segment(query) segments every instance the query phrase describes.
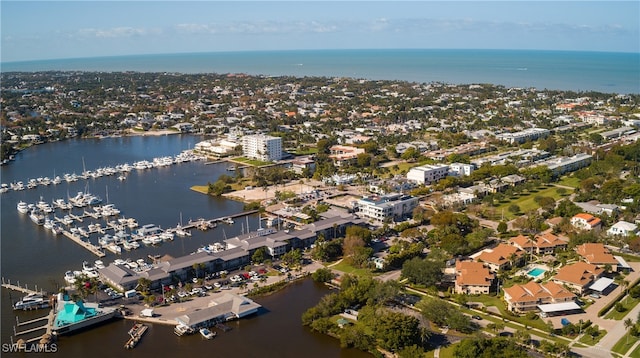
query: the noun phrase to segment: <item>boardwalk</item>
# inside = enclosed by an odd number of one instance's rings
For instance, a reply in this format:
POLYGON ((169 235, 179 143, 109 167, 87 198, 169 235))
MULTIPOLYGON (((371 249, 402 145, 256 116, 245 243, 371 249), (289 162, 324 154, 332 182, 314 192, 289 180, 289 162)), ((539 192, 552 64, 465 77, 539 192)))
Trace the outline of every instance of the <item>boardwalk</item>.
POLYGON ((253 210, 230 215, 228 216, 211 219, 207 220, 204 219, 192 221, 182 227, 185 230, 192 229, 196 228, 203 223, 211 225, 223 222, 228 219, 233 219, 246 216, 253 214, 258 213, 258 210, 253 210))

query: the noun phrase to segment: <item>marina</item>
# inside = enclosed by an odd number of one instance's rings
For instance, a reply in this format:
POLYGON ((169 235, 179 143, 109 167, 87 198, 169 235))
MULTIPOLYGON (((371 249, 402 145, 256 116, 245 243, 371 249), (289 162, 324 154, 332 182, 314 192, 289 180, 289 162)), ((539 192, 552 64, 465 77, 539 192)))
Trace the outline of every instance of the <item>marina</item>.
MULTIPOLYGON (((92 189, 88 191, 84 180, 68 183, 64 179, 60 185, 38 186, 35 190, 13 191, 3 194, 2 207, 3 220, 17 223, 2 226, 2 236, 19 238, 19 240, 3 241, 3 248, 17 254, 3 256, 3 275, 29 283, 28 289, 41 288, 54 293, 69 283, 64 279, 66 270, 72 279, 83 272, 83 260, 99 269, 95 258, 107 267, 113 260, 122 265, 136 263, 139 271, 148 268, 153 261, 165 255, 177 257, 194 252, 201 248, 241 234, 241 226, 246 220, 233 219, 237 222, 232 226, 219 225, 217 230, 199 231, 194 228, 187 230, 191 235, 172 241, 164 241, 159 245, 141 245, 138 249, 126 250, 120 243, 121 253, 115 256, 105 248, 106 257, 100 258, 79 244, 73 244, 62 235, 57 240, 50 230, 33 224, 29 218, 16 210, 18 201, 36 204, 41 196, 50 203, 61 198, 60 204, 79 191, 97 194, 106 201, 96 206, 58 208, 48 215, 53 222, 69 232, 77 226, 86 228, 91 243, 99 247, 98 240, 107 234, 115 238, 116 232, 108 222, 124 225, 127 233, 136 232, 119 219, 133 219, 141 225, 153 223, 165 230, 172 230, 180 220, 185 227, 192 218, 222 218, 242 213, 242 203, 203 195, 189 190, 190 186, 201 184, 225 172, 225 164, 204 165, 200 161, 183 165, 160 168, 150 177, 147 170, 128 172, 126 181, 118 181, 113 175, 89 180, 92 189), (111 202, 121 213, 108 219, 83 216, 111 202), (33 261, 23 259, 37 255, 40 264, 49 268, 46 273, 32 269, 33 261), (84 218, 82 223, 70 218, 69 212, 84 218), (55 219, 66 217, 69 222, 68 226, 55 219), (167 210, 166 202, 172 203, 173 210, 167 210), (138 261, 139 257, 146 258, 143 266, 138 261), (94 232, 98 226, 106 233, 94 232), (103 190, 108 184, 108 196, 103 190)), ((147 149, 171 151, 176 147, 189 145, 183 136, 145 137, 102 139, 98 144, 91 140, 74 140, 41 146, 23 152, 21 160, 3 168, 3 179, 12 182, 21 177, 38 177, 44 172, 73 172, 69 168, 58 163, 81 162, 80 158, 68 160, 81 152, 89 162, 97 158, 134 162, 134 156, 148 155, 147 149), (57 147, 56 152, 40 152, 49 145, 57 147), (107 154, 106 149, 122 151, 123 155, 107 154), (172 144, 164 149, 164 143, 172 144)), ((291 331, 302 350, 318 344, 299 324, 300 308, 291 312, 290 307, 306 302, 306 298, 296 298, 295 303, 280 312, 290 314, 290 319, 270 312, 268 319, 237 320, 223 323, 231 330, 223 335, 218 325, 208 328, 217 331, 216 351, 223 355, 252 354, 242 346, 248 335, 269 338, 265 333, 275 321, 291 323, 291 331), (236 329, 241 323, 243 330, 236 329)), ((145 343, 136 345, 135 351, 146 356, 156 355, 179 354, 184 348, 184 343, 178 345, 176 340, 184 340, 193 354, 210 354, 211 342, 201 338, 197 329, 190 337, 176 337, 173 332, 176 322, 171 317, 188 314, 190 310, 175 314, 159 311, 160 316, 144 319, 150 328, 144 336, 145 343)), ((119 343, 103 349, 110 356, 121 355, 127 332, 138 318, 137 314, 124 320, 109 319, 77 334, 61 334, 57 341, 60 352, 73 350, 89 354, 106 341, 119 343)), ((13 327, 19 315, 20 322, 39 318, 43 320, 17 327, 17 331, 24 331, 49 322, 36 311, 13 311, 12 303, 26 294, 3 300, 3 342, 17 341, 13 327)), ((317 350, 323 356, 335 356, 340 349, 336 342, 329 340, 320 344, 317 350)), ((38 343, 47 333, 46 328, 18 336, 25 341, 38 343)), ((258 215, 249 213, 246 217, 252 227, 258 227, 258 215)), ((123 299, 116 299, 106 296, 108 305, 123 299)), ((278 305, 266 298, 270 309, 278 305)), ((198 298, 207 306, 207 297, 198 298)), ((5 299, 9 290, 3 290, 5 299)), ((76 232, 83 241, 88 240, 76 232)), ((101 291, 98 296, 106 297, 101 291)), ((173 303, 169 308, 175 310, 173 303)))

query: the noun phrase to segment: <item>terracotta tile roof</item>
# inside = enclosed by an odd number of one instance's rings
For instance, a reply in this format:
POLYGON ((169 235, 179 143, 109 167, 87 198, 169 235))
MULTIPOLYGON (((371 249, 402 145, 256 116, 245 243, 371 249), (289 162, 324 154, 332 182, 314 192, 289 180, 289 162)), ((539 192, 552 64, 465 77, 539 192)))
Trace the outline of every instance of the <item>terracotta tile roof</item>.
POLYGON ((595 265, 617 264, 618 262, 610 252, 606 249, 602 243, 586 243, 577 247, 576 251, 588 262, 595 265))
POLYGON ((568 243, 567 241, 563 240, 559 237, 550 232, 545 233, 541 234, 535 236, 536 241, 536 245, 538 248, 547 247, 553 247, 567 245, 568 243))
POLYGON ((579 262, 565 266, 558 270, 557 274, 554 277, 555 280, 561 281, 578 285, 583 287, 593 281, 594 278, 599 276, 604 270, 601 268, 589 263, 583 262, 579 262))
POLYGON ((540 284, 534 281, 528 283, 523 285, 517 285, 504 289, 505 293, 510 297, 510 302, 528 302, 540 300, 546 302, 555 301, 559 300, 564 301, 570 298, 574 298, 575 295, 557 283, 551 282, 540 284))
POLYGON ((481 262, 461 261, 456 261, 456 285, 477 285, 488 286, 494 278, 494 276, 481 262))
POLYGON ((509 242, 513 245, 514 245, 523 249, 535 247, 532 241, 529 237, 528 237, 521 234, 509 240, 509 242))
POLYGON ((592 228, 601 224, 601 219, 597 218, 590 214, 586 213, 580 213, 575 215, 574 215, 572 219, 581 219, 585 221, 588 225, 592 227, 592 228))
POLYGON ((524 253, 523 251, 514 246, 501 243, 497 246, 491 251, 484 251, 476 257, 476 261, 483 261, 488 263, 502 265, 508 262, 512 254, 514 254, 518 257, 522 256, 524 253))

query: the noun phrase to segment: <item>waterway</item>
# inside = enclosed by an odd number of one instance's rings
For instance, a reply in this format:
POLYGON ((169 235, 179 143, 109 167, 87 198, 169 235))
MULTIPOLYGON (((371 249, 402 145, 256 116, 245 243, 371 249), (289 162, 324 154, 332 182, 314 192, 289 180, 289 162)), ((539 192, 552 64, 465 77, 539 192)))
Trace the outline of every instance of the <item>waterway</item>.
MULTIPOLYGON (((140 224, 157 224, 164 228, 175 226, 182 216, 184 223, 190 219, 221 217, 242 211, 242 203, 203 195, 189 190, 191 186, 213 182, 226 171, 226 163, 207 165, 200 161, 141 171, 133 170, 123 182, 112 176, 47 186, 2 194, 0 205, 1 273, 4 278, 53 292, 64 285, 63 275, 66 270, 80 270, 83 260, 93 262, 97 257, 62 235, 55 237, 42 227, 32 223, 28 216, 17 212, 16 205, 19 200, 34 204, 41 198, 48 202, 88 190, 122 210, 121 216, 136 218, 140 224)), ((260 315, 231 324, 234 330, 219 334, 214 341, 201 341, 200 336, 176 337, 170 327, 154 325, 131 355, 143 357, 160 356, 187 352, 242 357, 290 357, 305 355, 309 357, 359 357, 367 355, 357 351, 341 349, 337 340, 310 332, 300 324, 300 314, 312 306, 327 292, 324 287, 305 281, 273 295, 256 300, 266 308, 260 315)), ((203 138, 187 134, 153 137, 128 137, 101 139, 76 139, 36 146, 20 153, 16 161, 0 169, 0 182, 7 183, 41 177, 60 175, 111 166, 175 154, 192 147, 203 138)), ((145 247, 118 255, 108 252, 103 261, 107 264, 117 258, 148 259, 148 255, 171 255, 175 257, 194 252, 198 247, 240 234, 248 227, 254 231, 258 226, 258 216, 252 216, 245 219, 239 219, 232 225, 220 224, 217 228, 205 232, 193 231, 193 237, 176 239, 155 247, 145 247)), ((58 352, 71 357, 88 355, 111 357, 121 355, 131 321, 116 321, 103 326, 59 339, 58 352)), ((14 312, 10 304, 19 299, 20 294, 2 289, 1 300, 1 343, 10 343, 17 316, 22 321, 44 315, 46 311, 14 312)), ((85 226, 98 220, 87 218, 77 226, 85 226)))

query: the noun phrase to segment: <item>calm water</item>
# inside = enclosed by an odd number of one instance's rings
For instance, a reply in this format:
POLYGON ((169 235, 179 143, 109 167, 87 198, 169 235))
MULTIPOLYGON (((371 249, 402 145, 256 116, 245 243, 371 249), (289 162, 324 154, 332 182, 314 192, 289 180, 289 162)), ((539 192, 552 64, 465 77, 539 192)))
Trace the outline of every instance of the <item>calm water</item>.
POLYGON ((273 76, 286 75, 301 77, 306 76, 340 76, 380 80, 403 80, 413 82, 441 82, 458 84, 489 83, 513 87, 533 87, 541 89, 588 91, 598 91, 608 93, 640 93, 640 53, 572 52, 564 51, 506 50, 309 50, 305 51, 279 51, 146 55, 38 61, 2 63, 2 72, 56 70, 168 72, 193 73, 242 73, 273 76))
MULTIPOLYGON (((205 196, 191 191, 188 187, 215 181, 218 176, 226 172, 226 164, 205 165, 202 161, 143 171, 131 171, 126 181, 118 181, 115 176, 84 180, 17 192, 9 192, 1 196, 1 271, 4 278, 41 287, 50 292, 55 291, 64 283, 63 277, 65 270, 81 270, 82 260, 93 261, 98 258, 63 236, 54 237, 44 229, 33 224, 28 217, 17 212, 16 203, 20 200, 33 204, 41 197, 47 202, 86 190, 113 204, 122 211, 122 216, 136 218, 140 224, 153 223, 166 228, 178 224, 181 213, 184 222, 201 217, 210 218, 224 216, 242 211, 242 203, 205 196)), ((258 300, 267 310, 260 315, 234 324, 234 330, 220 336, 213 341, 201 342, 198 335, 180 339, 173 334, 170 327, 155 326, 132 355, 144 357, 154 354, 164 356, 172 352, 208 353, 213 349, 222 356, 271 356, 275 357, 300 356, 302 350, 309 349, 312 357, 343 356, 362 356, 357 352, 340 350, 337 340, 309 333, 300 325, 300 315, 307 308, 315 304, 325 290, 309 282, 298 285, 275 295, 258 300), (283 341, 282 336, 288 337, 285 344, 271 344, 283 341)), ((190 148, 203 138, 195 136, 172 135, 157 137, 128 137, 97 140, 73 140, 37 146, 20 153, 16 161, 0 169, 0 181, 5 184, 20 180, 26 183, 28 179, 83 171, 83 165, 90 170, 105 166, 175 154, 190 148)), ((109 357, 121 355, 130 322, 116 322, 59 340, 59 351, 68 356, 93 355, 109 357)), ((129 252, 124 251, 120 258, 146 258, 150 254, 169 254, 175 257, 195 251, 200 246, 240 234, 247 223, 254 231, 258 226, 258 217, 251 217, 246 220, 237 220, 233 226, 219 225, 216 229, 205 232, 193 231, 193 237, 166 242, 157 247, 145 247, 129 252)), ((2 343, 10 342, 16 315, 10 304, 20 298, 20 294, 2 289, 1 301, 2 322, 1 333, 2 343)), ((17 312, 21 322, 44 314, 45 310, 37 312, 17 312)), ((103 261, 108 264, 117 257, 109 252, 103 261)), ((99 220, 87 218, 78 226, 85 226, 99 220)), ((93 236, 91 241, 96 242, 98 236, 93 236)), ((55 215, 62 216, 60 210, 55 215)))

